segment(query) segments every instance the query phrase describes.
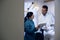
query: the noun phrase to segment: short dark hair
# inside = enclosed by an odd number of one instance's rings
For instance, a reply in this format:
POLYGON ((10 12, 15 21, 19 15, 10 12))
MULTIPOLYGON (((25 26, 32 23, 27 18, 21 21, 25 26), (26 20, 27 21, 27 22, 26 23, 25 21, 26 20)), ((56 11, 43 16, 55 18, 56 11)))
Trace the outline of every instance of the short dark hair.
POLYGON ((46 8, 46 11, 48 11, 48 6, 47 5, 43 5, 42 8, 46 8))

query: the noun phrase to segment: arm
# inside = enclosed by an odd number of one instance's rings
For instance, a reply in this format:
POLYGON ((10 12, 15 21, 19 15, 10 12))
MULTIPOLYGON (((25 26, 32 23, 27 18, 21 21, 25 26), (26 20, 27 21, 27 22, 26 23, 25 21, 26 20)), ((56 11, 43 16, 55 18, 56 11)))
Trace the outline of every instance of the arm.
POLYGON ((55 19, 54 18, 52 14, 50 20, 51 20, 49 25, 48 26, 48 30, 54 30, 55 19))
POLYGON ((36 32, 34 31, 38 31, 37 30, 34 25, 35 24, 32 25, 28 22, 27 22, 24 24, 26 32, 31 33, 36 32))

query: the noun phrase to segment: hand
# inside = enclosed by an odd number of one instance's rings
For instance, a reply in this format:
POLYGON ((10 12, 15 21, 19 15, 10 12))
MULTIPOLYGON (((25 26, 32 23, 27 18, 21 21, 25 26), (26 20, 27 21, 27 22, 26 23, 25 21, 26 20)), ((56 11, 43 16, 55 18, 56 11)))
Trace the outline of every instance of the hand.
POLYGON ((47 27, 46 26, 44 30, 47 31, 48 31, 47 27))
POLYGON ((47 27, 44 28, 47 29, 47 27))
POLYGON ((38 29, 40 28, 40 25, 39 25, 35 28, 38 29))

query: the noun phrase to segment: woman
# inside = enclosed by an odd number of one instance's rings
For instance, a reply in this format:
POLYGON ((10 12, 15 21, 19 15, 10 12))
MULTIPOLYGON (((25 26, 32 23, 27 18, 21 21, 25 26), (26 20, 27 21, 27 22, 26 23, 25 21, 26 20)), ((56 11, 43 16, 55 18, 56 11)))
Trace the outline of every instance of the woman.
POLYGON ((35 27, 33 20, 34 17, 33 12, 28 12, 27 15, 24 20, 24 29, 25 33, 24 40, 35 40, 35 33, 34 32, 38 30, 39 26, 35 27))

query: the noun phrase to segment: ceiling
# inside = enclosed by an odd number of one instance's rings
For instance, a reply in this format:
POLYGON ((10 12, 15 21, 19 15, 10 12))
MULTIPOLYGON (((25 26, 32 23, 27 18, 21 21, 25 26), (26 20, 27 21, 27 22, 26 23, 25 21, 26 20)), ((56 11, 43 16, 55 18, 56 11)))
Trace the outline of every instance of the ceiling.
POLYGON ((32 2, 37 1, 42 2, 40 1, 46 2, 55 1, 53 0, 24 0, 24 2, 32 2))
POLYGON ((24 0, 25 2, 29 2, 40 1, 40 2, 44 0, 24 0))
POLYGON ((53 1, 55 0, 44 0, 44 2, 48 2, 53 1))

